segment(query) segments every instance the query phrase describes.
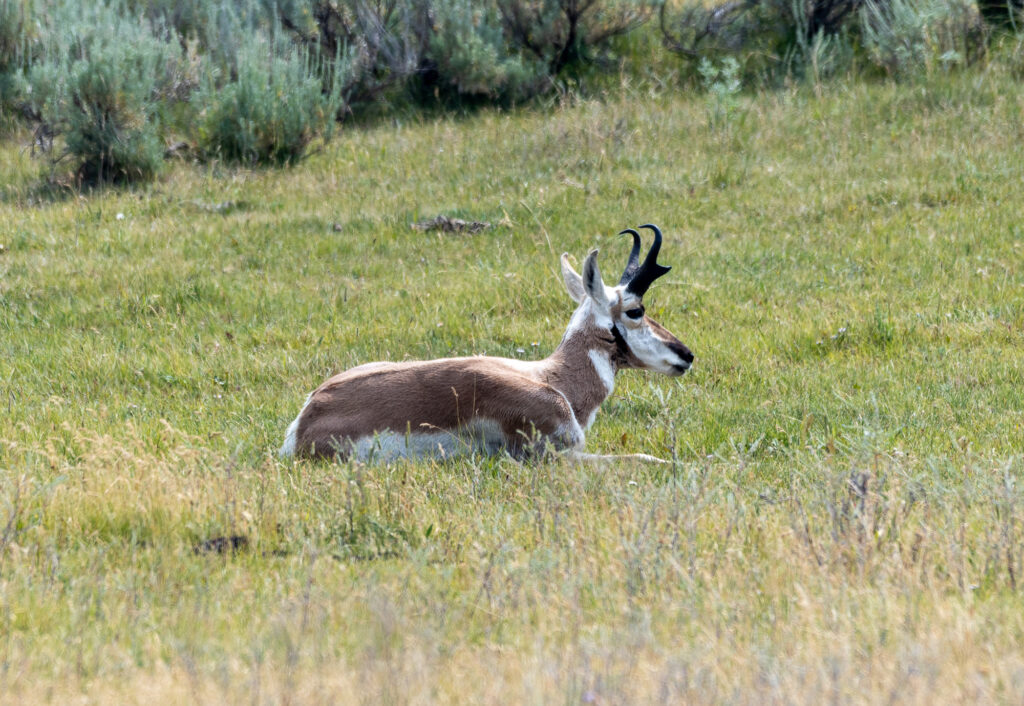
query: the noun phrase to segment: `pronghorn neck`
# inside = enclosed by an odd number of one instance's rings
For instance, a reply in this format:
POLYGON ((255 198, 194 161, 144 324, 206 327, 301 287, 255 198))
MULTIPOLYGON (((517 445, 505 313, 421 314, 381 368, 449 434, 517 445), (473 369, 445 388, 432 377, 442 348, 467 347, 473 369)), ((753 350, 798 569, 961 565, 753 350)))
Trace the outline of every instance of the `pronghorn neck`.
POLYGON ((611 393, 614 386, 614 377, 618 367, 616 360, 616 339, 592 317, 575 316, 557 349, 546 359, 540 362, 543 378, 567 398, 580 425, 586 429, 591 424, 598 408, 611 393))

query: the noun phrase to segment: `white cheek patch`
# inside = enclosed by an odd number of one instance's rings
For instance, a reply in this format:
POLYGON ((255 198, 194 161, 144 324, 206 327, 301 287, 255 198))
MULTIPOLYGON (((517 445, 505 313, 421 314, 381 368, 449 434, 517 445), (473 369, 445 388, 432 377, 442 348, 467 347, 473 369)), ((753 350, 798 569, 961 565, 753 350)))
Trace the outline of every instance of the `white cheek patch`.
POLYGON ((675 357, 668 348, 666 344, 654 335, 650 329, 645 326, 639 329, 626 329, 625 339, 632 353, 648 368, 655 371, 667 373, 672 371, 670 359, 675 357))

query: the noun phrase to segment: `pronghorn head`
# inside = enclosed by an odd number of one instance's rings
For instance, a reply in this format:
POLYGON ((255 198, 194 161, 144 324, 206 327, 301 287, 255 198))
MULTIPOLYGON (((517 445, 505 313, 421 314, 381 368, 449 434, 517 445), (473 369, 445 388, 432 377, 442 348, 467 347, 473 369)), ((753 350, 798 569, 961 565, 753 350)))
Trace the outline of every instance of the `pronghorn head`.
POLYGON ((633 246, 626 268, 618 284, 611 288, 603 282, 598 266, 596 249, 590 252, 584 263, 582 277, 570 266, 567 252, 561 258, 563 279, 570 296, 580 305, 574 314, 566 335, 583 328, 595 332, 595 346, 605 347, 617 368, 642 368, 674 376, 683 375, 691 366, 694 356, 676 337, 646 314, 642 298, 654 280, 668 272, 670 268, 656 263, 662 240, 661 231, 651 223, 639 227, 653 230, 655 239, 644 261, 640 262, 641 238, 635 229, 624 229, 620 234, 632 234, 633 246))

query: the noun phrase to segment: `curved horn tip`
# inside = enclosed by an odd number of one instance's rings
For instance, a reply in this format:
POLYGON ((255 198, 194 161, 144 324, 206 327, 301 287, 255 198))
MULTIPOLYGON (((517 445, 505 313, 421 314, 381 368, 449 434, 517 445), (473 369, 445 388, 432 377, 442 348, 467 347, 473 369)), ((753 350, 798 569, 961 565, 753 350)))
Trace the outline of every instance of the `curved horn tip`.
POLYGON ((654 241, 645 259, 627 285, 627 290, 640 296, 644 295, 653 281, 667 273, 671 267, 658 264, 657 259, 662 243, 662 234, 659 228, 653 224, 644 224, 639 228, 651 229, 654 233, 654 241))
POLYGON ((641 248, 641 237, 637 230, 631 228, 627 228, 619 232, 618 235, 627 234, 627 233, 631 235, 633 241, 632 250, 628 260, 627 269, 637 264, 640 250, 641 248))
POLYGON ((619 283, 621 285, 627 284, 635 274, 639 266, 639 256, 641 248, 641 235, 634 229, 628 228, 619 232, 620 235, 629 233, 632 237, 632 248, 624 270, 619 283))

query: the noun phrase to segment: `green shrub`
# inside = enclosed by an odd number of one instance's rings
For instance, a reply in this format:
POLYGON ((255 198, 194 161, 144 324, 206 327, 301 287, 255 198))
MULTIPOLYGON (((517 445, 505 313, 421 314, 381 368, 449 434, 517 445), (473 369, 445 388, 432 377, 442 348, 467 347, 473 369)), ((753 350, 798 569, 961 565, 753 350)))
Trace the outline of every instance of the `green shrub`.
POLYGON ((151 22, 170 28, 179 37, 186 38, 203 35, 206 28, 213 17, 213 10, 217 5, 209 0, 125 0, 124 10, 130 14, 145 17, 151 22))
POLYGON ((29 72, 30 100, 48 135, 63 136, 65 154, 75 160, 78 180, 87 183, 140 180, 152 177, 162 165, 164 147, 161 133, 160 102, 173 88, 181 51, 176 41, 161 37, 148 21, 123 15, 118 5, 67 4, 57 8, 45 30, 46 38, 41 59, 29 72))
POLYGON ((870 59, 892 77, 902 77, 921 72, 928 73, 937 68, 947 68, 968 62, 984 49, 985 32, 975 5, 964 0, 866 0, 860 12, 862 40, 870 59))
POLYGON ((741 88, 741 81, 739 77, 739 63, 733 56, 726 56, 718 67, 706 58, 702 59, 698 67, 707 95, 709 125, 713 130, 727 127, 735 121, 739 110, 737 95, 741 88))
POLYGON ((31 8, 26 0, 0 0, 0 117, 5 117, 16 110, 23 99, 20 75, 30 65, 34 39, 31 18, 31 8))
POLYGON ((340 100, 338 92, 324 94, 315 58, 303 51, 293 49, 285 53, 276 50, 268 37, 257 35, 240 49, 234 74, 226 77, 220 71, 212 70, 207 73, 193 99, 199 110, 198 119, 199 145, 206 156, 249 164, 275 163, 280 164, 297 162, 303 157, 310 142, 320 134, 329 134, 340 100))
MULTIPOLYGON (((364 0, 263 0, 279 14, 281 25, 308 47, 316 47, 323 55, 342 58, 347 69, 341 92, 346 111, 355 111, 399 98, 401 88, 408 87, 420 101, 439 99, 446 103, 493 101, 507 105, 555 86, 553 79, 564 71, 598 57, 614 37, 624 34, 650 18, 653 5, 643 0, 385 0, 369 3, 364 0)), ((330 76, 324 86, 337 82, 330 76)))
POLYGON ((696 2, 671 17, 663 4, 661 12, 661 29, 667 48, 694 61, 718 55, 733 55, 745 64, 746 73, 781 73, 786 76, 804 76, 816 81, 854 66, 859 56, 891 76, 902 77, 971 62, 985 51, 986 33, 973 0, 731 0, 711 7, 696 2))
POLYGON ((439 98, 462 101, 477 99, 513 103, 541 92, 551 84, 543 62, 525 56, 511 48, 506 39, 501 17, 496 5, 468 0, 434 0, 420 18, 427 38, 422 52, 421 67, 416 76, 419 93, 428 95, 432 92, 439 98))
POLYGON ((850 61, 853 43, 848 35, 862 0, 728 0, 714 5, 693 1, 671 15, 667 3, 662 5, 659 16, 660 29, 667 49, 698 64, 703 59, 731 55, 740 61, 748 75, 805 75, 817 79, 836 72, 850 61))
POLYGON ((425 37, 416 35, 414 18, 425 0, 378 0, 372 3, 365 0, 263 0, 278 13, 280 25, 291 33, 308 51, 333 60, 321 63, 323 92, 337 92, 340 97, 339 107, 342 115, 366 110, 394 100, 409 78, 418 71, 425 37))
POLYGON ((648 20, 656 3, 640 0, 495 0, 501 14, 507 40, 513 48, 521 51, 546 65, 551 76, 557 76, 566 69, 595 58, 597 53, 607 48, 609 40, 628 33, 648 20))

